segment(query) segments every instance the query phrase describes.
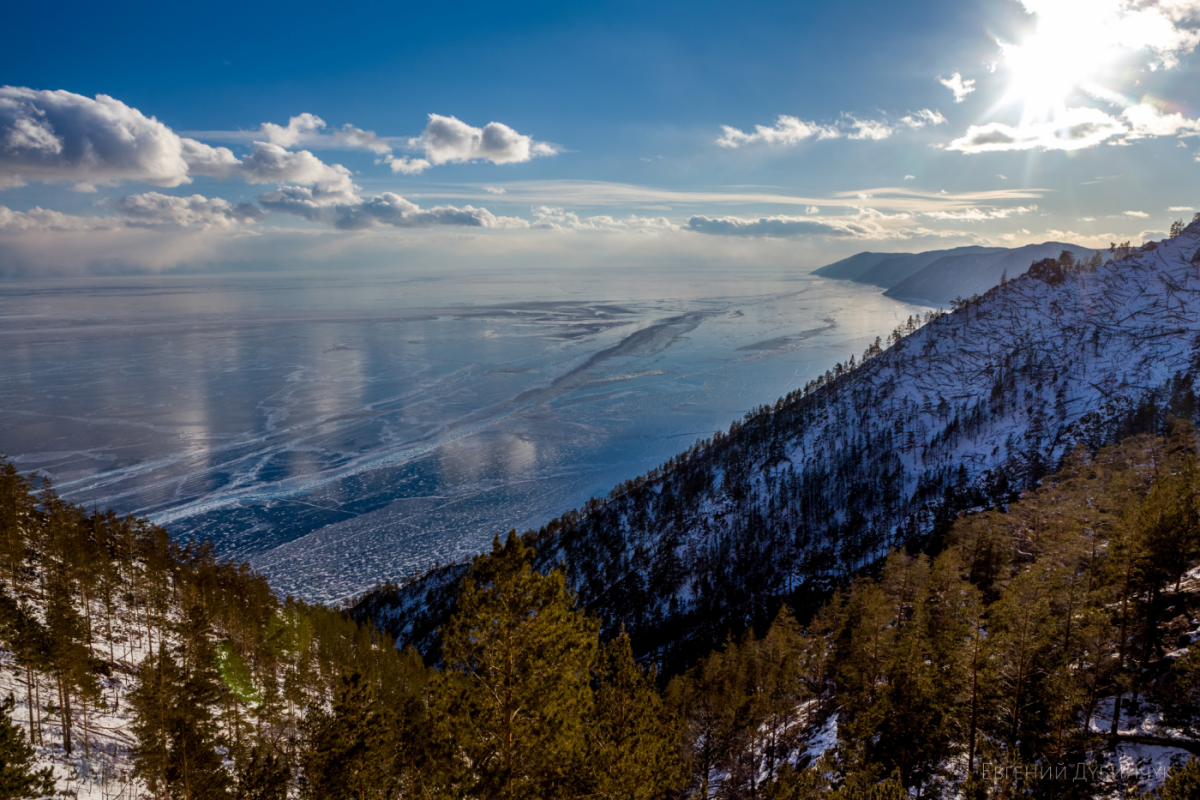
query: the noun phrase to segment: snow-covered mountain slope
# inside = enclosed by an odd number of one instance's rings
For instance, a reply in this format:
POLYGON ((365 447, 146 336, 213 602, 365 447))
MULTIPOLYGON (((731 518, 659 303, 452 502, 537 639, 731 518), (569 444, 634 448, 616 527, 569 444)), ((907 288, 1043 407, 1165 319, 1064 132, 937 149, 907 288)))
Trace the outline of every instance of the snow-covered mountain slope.
POLYGON ((941 258, 900 282, 892 284, 884 294, 889 297, 937 306, 946 306, 956 298, 967 298, 984 293, 1001 282, 1002 277, 1015 278, 1025 273, 1031 264, 1047 258, 1058 258, 1063 251, 1071 252, 1077 260, 1088 261, 1095 252, 1078 246, 1059 242, 1048 242, 1002 251, 982 252, 941 258))
MULTIPOLYGON (((1119 261, 1044 279, 1027 274, 909 334, 889 349, 751 414, 725 434, 699 444, 659 468, 529 534, 543 567, 562 564, 584 604, 610 627, 624 625, 643 654, 653 653, 668 666, 686 662, 746 623, 770 617, 784 598, 802 606, 895 546, 922 541, 964 509, 1006 500, 1051 470, 1076 444, 1096 445, 1160 423, 1168 413, 1195 415, 1194 379, 1200 351, 1200 221, 1172 240, 1149 244, 1119 261)), ((450 606, 461 564, 364 597, 357 610, 381 622, 401 640, 425 645, 450 606)))
POLYGON ((850 257, 817 269, 816 274, 825 277, 861 282, 862 276, 884 261, 908 257, 914 255, 910 253, 886 253, 862 252, 850 257))

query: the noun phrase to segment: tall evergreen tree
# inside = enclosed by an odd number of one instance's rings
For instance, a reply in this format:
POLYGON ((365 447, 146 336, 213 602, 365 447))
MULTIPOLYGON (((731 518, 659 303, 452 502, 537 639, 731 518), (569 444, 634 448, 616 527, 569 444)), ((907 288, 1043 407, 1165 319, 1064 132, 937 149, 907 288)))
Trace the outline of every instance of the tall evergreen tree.
POLYGON ((592 794, 607 800, 652 800, 665 797, 682 783, 684 777, 678 728, 655 689, 655 672, 646 673, 634 662, 629 635, 623 633, 603 647, 597 669, 594 715, 588 726, 588 745, 587 764, 593 780, 592 794))
POLYGON ((452 793, 493 798, 556 798, 576 795, 585 751, 585 721, 591 712, 590 674, 598 646, 597 624, 578 611, 561 572, 541 575, 531 569, 532 552, 513 531, 502 545, 497 536, 490 553, 479 558, 464 583, 457 612, 441 632, 446 669, 435 688, 435 717, 461 757, 452 793))
POLYGON ((11 719, 11 713, 15 705, 14 698, 10 695, 0 703, 0 800, 22 800, 45 797, 54 793, 55 787, 51 768, 34 769, 35 752, 26 739, 23 731, 11 719))

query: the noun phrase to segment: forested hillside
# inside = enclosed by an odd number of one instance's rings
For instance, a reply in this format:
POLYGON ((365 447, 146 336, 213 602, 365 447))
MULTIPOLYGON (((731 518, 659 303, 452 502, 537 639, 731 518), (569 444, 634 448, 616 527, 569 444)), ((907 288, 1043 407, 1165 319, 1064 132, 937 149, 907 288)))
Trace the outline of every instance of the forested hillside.
MULTIPOLYGON (((1069 254, 1039 262, 1027 274, 956 306, 953 313, 914 320, 799 391, 753 412, 726 433, 700 443, 658 468, 529 533, 541 570, 561 564, 584 606, 610 627, 625 626, 637 653, 672 671, 688 666, 732 631, 765 624, 783 601, 808 610, 831 590, 896 546, 919 547, 942 534, 960 510, 1003 503, 1053 470, 1081 443, 1093 449, 1130 433, 1163 431, 1169 414, 1193 418, 1197 409, 1194 384, 1200 356, 1200 220, 1170 239, 1137 249, 1114 248, 1106 264, 1079 263, 1069 254)), ((383 586, 360 601, 355 613, 376 620, 399 639, 432 654, 433 632, 448 616, 464 565, 451 565, 400 586, 383 586)))
POLYGON ((1128 796, 1164 784, 1158 798, 1193 798, 1199 775, 1200 689, 1200 567, 1200 481, 1194 427, 1176 420, 1168 437, 1136 436, 1092 454, 1081 446, 1041 487, 1004 506, 958 517, 930 553, 890 552, 877 577, 859 577, 820 607, 806 626, 783 604, 761 639, 750 629, 678 676, 659 676, 635 663, 628 635, 600 636, 600 622, 582 612, 561 571, 539 574, 532 550, 515 534, 474 560, 455 593, 457 610, 437 633, 443 666, 431 670, 385 637, 330 610, 277 600, 247 567, 214 561, 204 548, 179 548, 154 526, 64 504, 47 488, 35 493, 8 464, 2 472, 4 680, 13 695, 0 714, 0 789, 5 797, 46 797, 52 768, 60 791, 83 797, 389 800, 396 798, 769 798, 774 800, 1034 797, 1040 798, 1128 796))

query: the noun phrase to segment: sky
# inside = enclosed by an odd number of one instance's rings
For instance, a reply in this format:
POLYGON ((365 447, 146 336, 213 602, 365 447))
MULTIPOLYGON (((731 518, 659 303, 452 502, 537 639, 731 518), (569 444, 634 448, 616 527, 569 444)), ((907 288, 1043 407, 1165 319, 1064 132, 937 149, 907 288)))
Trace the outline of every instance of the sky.
POLYGON ((1200 0, 929 0, 925 2, 711 2, 476 3, 207 3, 203 8, 155 3, 21 4, 5 11, 9 35, 0 60, 0 279, 153 272, 352 268, 434 270, 468 266, 729 268, 744 264, 812 268, 859 251, 914 252, 947 247, 1061 241, 1106 249, 1111 242, 1162 238, 1171 223, 1200 211, 1200 0))

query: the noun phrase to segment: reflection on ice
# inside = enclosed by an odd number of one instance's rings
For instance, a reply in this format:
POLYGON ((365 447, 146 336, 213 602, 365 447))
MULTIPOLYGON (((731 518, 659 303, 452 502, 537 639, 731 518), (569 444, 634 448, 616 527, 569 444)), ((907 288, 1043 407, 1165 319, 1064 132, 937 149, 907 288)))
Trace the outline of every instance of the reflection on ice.
POLYGON ((249 277, 122 278, 63 285, 15 284, 0 299, 0 410, 0 448, 25 470, 42 469, 73 500, 149 515, 179 535, 211 538, 223 554, 251 559, 282 589, 314 599, 336 599, 434 562, 471 555, 504 529, 535 526, 655 464, 855 353, 916 310, 860 286, 797 275, 662 276, 609 273, 430 279, 249 277))

